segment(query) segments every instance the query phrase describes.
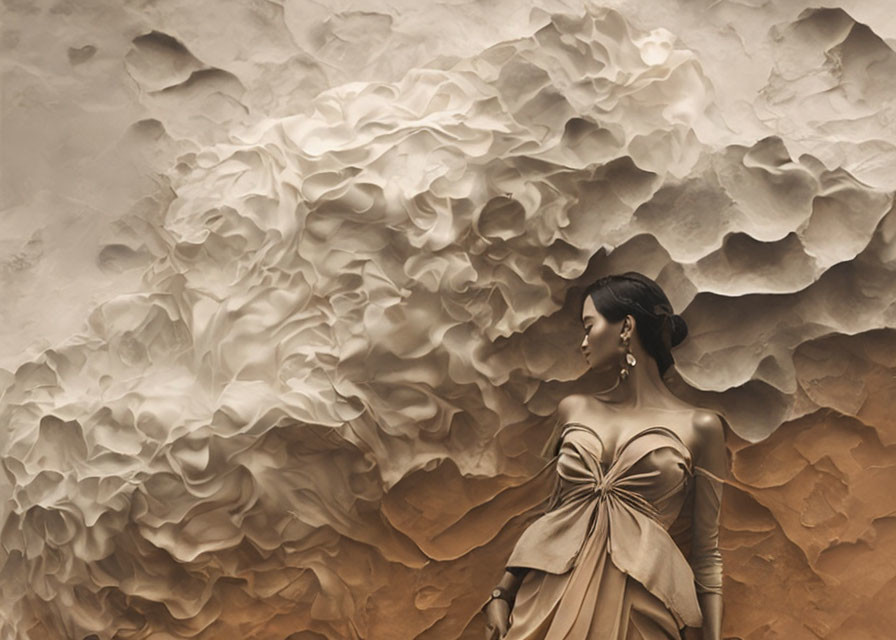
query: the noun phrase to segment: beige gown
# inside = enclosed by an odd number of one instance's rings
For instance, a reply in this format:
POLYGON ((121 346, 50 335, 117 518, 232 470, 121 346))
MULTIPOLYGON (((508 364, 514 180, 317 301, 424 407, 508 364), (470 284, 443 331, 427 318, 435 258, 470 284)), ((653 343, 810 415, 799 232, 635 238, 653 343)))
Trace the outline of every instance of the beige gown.
POLYGON ((594 429, 578 423, 567 423, 562 429, 557 454, 545 469, 557 469, 552 496, 547 510, 526 529, 518 541, 506 566, 529 568, 518 591, 505 640, 654 640, 681 639, 686 627, 701 627, 702 617, 697 597, 697 591, 721 592, 721 560, 718 550, 718 506, 721 496, 721 480, 694 465, 690 451, 674 432, 662 425, 646 428, 620 445, 610 465, 601 464, 604 447, 594 429), (686 518, 684 531, 690 533, 688 560, 669 532, 671 525, 681 523, 680 515, 686 518), (694 492, 703 492, 700 500, 694 500, 694 492))

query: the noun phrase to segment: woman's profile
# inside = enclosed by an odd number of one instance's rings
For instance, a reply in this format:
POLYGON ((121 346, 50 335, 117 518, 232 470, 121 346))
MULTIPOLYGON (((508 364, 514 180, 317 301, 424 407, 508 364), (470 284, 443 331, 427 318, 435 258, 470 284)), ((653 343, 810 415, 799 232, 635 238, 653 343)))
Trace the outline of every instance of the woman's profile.
POLYGON ((673 362, 671 349, 687 336, 687 327, 657 283, 637 272, 602 277, 584 291, 580 308, 584 332, 581 351, 601 383, 592 393, 564 397, 557 407, 558 435, 549 445, 553 458, 547 469, 557 475, 547 511, 528 526, 518 540, 506 564, 506 572, 485 605, 488 640, 659 640, 683 638, 686 627, 701 629, 704 640, 721 638, 722 564, 717 542, 722 485, 727 468, 723 421, 716 413, 684 403, 666 387, 662 376, 673 362), (672 534, 679 531, 689 547, 687 557, 672 534))

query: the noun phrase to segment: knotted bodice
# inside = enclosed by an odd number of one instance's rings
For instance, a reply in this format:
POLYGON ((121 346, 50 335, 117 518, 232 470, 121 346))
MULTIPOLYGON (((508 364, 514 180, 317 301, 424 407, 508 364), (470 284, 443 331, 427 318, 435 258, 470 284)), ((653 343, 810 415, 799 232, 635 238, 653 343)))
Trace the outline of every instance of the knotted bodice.
POLYGON ((684 499, 684 492, 680 491, 692 475, 692 461, 690 452, 677 435, 666 427, 656 426, 643 430, 621 443, 610 463, 601 462, 605 448, 599 437, 590 427, 577 423, 567 423, 563 430, 557 463, 558 482, 551 507, 577 500, 617 501, 655 520, 666 529, 676 519, 684 499))
POLYGON ((602 463, 604 446, 596 432, 584 424, 566 423, 561 433, 559 451, 548 466, 555 465, 556 481, 547 511, 524 530, 506 566, 527 567, 558 574, 573 568, 586 537, 594 534, 604 538, 612 561, 619 569, 635 578, 663 601, 683 624, 699 626, 702 620, 694 585, 694 576, 687 561, 667 531, 681 510, 694 469, 690 450, 674 432, 663 426, 651 426, 620 443, 610 463, 602 463))

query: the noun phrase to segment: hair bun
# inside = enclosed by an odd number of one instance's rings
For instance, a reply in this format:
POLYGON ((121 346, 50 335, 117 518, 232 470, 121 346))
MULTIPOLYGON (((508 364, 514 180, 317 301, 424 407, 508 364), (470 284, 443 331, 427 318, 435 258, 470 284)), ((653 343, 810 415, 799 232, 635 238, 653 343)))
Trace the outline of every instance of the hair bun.
POLYGON ((688 336, 688 328, 684 319, 679 314, 673 314, 670 316, 671 326, 671 344, 673 347, 681 343, 688 336))

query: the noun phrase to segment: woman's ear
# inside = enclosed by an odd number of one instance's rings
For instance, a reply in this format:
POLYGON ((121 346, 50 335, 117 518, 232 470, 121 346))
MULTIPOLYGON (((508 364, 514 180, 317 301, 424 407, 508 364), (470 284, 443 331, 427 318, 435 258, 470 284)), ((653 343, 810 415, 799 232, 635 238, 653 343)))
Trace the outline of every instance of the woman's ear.
POLYGON ((622 337, 631 337, 634 333, 636 320, 630 313, 623 318, 623 323, 621 333, 622 337))

